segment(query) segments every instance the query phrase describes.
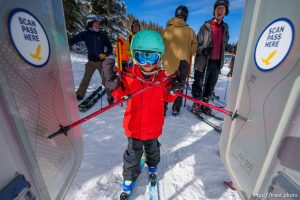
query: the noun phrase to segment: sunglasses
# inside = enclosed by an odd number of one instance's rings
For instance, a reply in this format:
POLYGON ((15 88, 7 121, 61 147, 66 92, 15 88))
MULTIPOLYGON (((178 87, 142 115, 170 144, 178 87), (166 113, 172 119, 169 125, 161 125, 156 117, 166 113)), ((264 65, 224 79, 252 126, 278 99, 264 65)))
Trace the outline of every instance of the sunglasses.
POLYGON ((159 62, 161 58, 161 54, 156 52, 137 51, 134 52, 134 57, 137 62, 141 65, 146 65, 144 64, 149 63, 150 65, 154 65, 158 63, 159 62))

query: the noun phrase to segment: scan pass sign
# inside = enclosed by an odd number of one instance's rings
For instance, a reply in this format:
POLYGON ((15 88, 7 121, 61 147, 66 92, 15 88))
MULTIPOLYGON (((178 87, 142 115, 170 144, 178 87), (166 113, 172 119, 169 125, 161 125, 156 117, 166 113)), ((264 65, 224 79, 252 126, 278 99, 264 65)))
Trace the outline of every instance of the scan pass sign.
POLYGON ((279 18, 268 25, 264 30, 260 36, 257 42, 254 55, 257 68, 263 71, 269 71, 274 69, 282 63, 287 56, 292 46, 294 38, 294 28, 292 23, 289 19, 285 18, 279 18))
POLYGON ((48 38, 46 33, 42 25, 39 21, 33 14, 26 10, 22 9, 15 9, 10 13, 8 21, 8 28, 10 37, 13 44, 15 48, 21 57, 28 63, 36 67, 41 67, 47 64, 50 56, 50 47, 48 38))

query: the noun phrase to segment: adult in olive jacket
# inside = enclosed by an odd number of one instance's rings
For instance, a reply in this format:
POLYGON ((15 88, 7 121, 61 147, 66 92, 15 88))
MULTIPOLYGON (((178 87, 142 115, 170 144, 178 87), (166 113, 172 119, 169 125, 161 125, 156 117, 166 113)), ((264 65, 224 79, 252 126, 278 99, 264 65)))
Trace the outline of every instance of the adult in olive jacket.
MULTIPOLYGON (((192 93, 193 97, 208 102, 211 96, 217 81, 220 71, 223 66, 224 60, 224 51, 229 39, 229 31, 228 24, 223 21, 224 16, 229 13, 229 4, 228 0, 216 0, 214 6, 213 13, 214 17, 212 19, 205 22, 200 29, 197 35, 198 47, 195 59, 194 70, 194 81, 192 87, 192 93)), ((193 104, 193 111, 195 112, 202 111, 208 114, 211 114, 211 109, 207 107, 202 107, 201 111, 199 104, 193 104)))
MULTIPOLYGON (((182 5, 177 8, 175 12, 175 16, 167 22, 167 26, 163 34, 163 37, 165 45, 165 52, 163 65, 165 68, 167 75, 170 75, 177 71, 180 65, 185 65, 190 66, 192 55, 196 53, 198 43, 195 32, 190 28, 186 21, 188 17, 188 11, 187 7, 182 5)), ((182 103, 182 97, 178 97, 175 101, 172 108, 173 112, 172 115, 177 115, 180 111, 182 103)), ((183 86, 186 80, 182 80, 183 86)), ((167 107, 167 103, 165 106, 167 107)))

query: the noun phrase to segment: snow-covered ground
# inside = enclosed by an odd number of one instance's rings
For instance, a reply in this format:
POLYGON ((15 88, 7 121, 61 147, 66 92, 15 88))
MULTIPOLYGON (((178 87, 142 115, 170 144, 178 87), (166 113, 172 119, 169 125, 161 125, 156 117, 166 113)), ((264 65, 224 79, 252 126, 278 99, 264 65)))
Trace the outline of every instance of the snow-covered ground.
MULTIPOLYGON (((159 139, 161 146, 161 161, 158 167, 159 191, 161 200, 190 200, 223 199, 240 199, 237 193, 226 188, 223 184, 223 180, 229 180, 228 176, 223 166, 219 156, 219 146, 220 134, 213 130, 210 126, 199 120, 183 107, 179 116, 175 117, 170 114, 172 104, 169 104, 169 109, 166 117, 162 136, 159 139)), ((124 111, 126 105, 124 103, 123 107, 117 106, 83 124, 82 129, 84 145, 84 155, 82 163, 77 175, 66 196, 65 200, 113 200, 118 199, 121 190, 122 174, 122 157, 127 145, 127 140, 123 133, 122 123, 124 111)), ((83 75, 84 69, 84 65, 87 61, 85 56, 74 54, 71 55, 75 84, 77 89, 83 75)), ((145 167, 138 180, 137 185, 132 195, 132 200, 136 200, 146 199, 147 171, 145 167)), ((223 100, 227 87, 227 97, 230 86, 230 80, 225 76, 229 69, 225 66, 222 71, 215 89, 217 95, 223 100)), ((81 118, 88 115, 107 105, 106 97, 102 102, 98 102, 92 109, 85 113, 81 113, 81 118)), ((96 72, 91 81, 88 92, 90 92, 100 84, 100 74, 96 72)), ((188 106, 193 102, 187 101, 188 106)))

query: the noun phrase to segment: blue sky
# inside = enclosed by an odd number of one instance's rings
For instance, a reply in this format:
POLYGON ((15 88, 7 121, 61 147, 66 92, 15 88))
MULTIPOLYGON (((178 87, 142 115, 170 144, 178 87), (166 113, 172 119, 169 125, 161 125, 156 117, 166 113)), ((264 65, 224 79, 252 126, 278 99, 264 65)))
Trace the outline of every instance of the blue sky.
MULTIPOLYGON (((189 17, 187 21, 191 28, 193 28, 196 34, 198 33, 199 29, 204 22, 205 21, 212 18, 213 7, 215 0, 191 0, 187 1, 181 0, 142 0, 138 1, 134 0, 123 0, 126 4, 127 8, 127 12, 135 15, 138 19, 142 20, 155 22, 164 27, 165 28, 166 23, 169 19, 173 17, 176 9, 180 5, 186 5, 189 10, 189 17)), ((229 24, 230 32, 230 43, 238 41, 243 14, 245 2, 245 0, 229 0, 230 4, 230 14, 223 19, 229 24)))

